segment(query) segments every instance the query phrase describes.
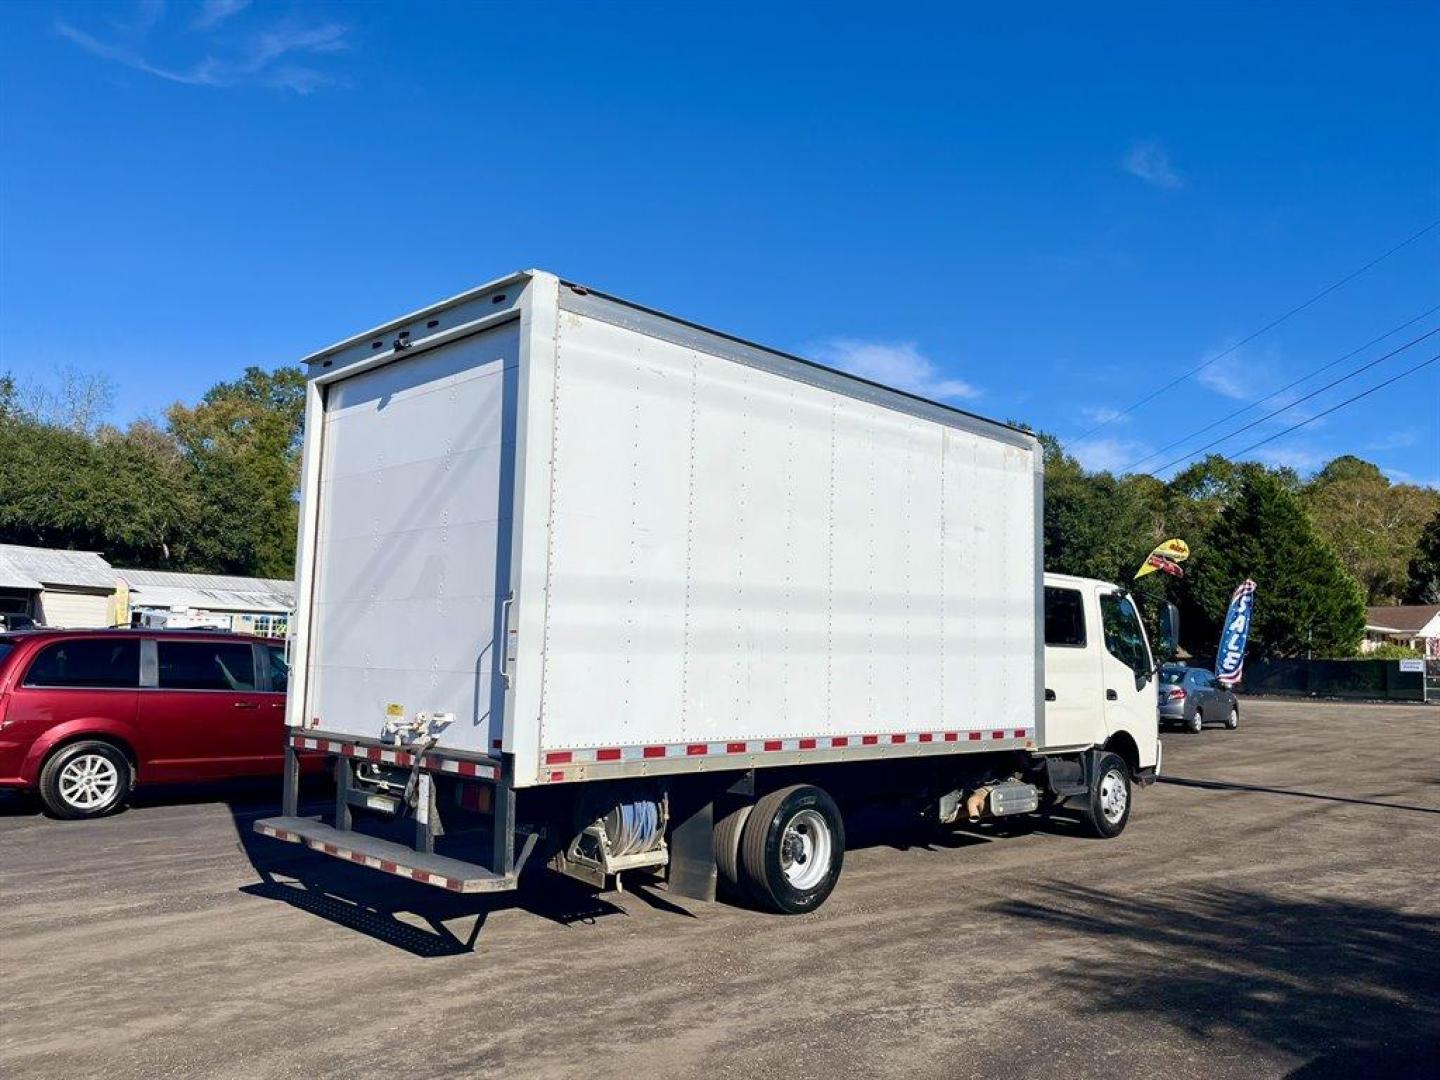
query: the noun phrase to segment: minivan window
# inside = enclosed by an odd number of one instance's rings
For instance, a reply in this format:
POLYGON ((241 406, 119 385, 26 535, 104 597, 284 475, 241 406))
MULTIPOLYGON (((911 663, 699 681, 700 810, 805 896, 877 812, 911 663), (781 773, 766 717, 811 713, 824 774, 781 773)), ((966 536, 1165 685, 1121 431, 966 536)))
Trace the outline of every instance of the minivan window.
POLYGON ((1083 603, 1081 594, 1078 590, 1047 586, 1044 591, 1045 611, 1045 645, 1050 646, 1083 647, 1086 643, 1083 603))
POLYGON ((30 665, 23 684, 34 687, 103 688, 137 688, 139 684, 139 640, 134 638, 64 640, 46 646, 30 665))
POLYGON ((246 692, 256 690, 253 650, 250 645, 225 641, 205 642, 159 641, 157 645, 158 686, 165 689, 246 692))
POLYGON ((284 693, 288 690, 289 668, 284 648, 279 646, 267 646, 269 655, 270 683, 269 689, 273 692, 284 693))
POLYGON ((1105 593, 1100 597, 1101 613, 1106 649, 1134 672, 1137 688, 1143 687, 1148 681, 1151 669, 1150 658, 1137 613, 1129 597, 1120 593, 1105 593))

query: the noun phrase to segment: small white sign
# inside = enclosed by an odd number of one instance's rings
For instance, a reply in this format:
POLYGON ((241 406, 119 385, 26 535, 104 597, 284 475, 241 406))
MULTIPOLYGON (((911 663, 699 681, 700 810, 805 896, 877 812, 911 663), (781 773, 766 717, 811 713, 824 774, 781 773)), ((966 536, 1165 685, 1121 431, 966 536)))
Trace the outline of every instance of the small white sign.
POLYGON ((1401 672, 1414 673, 1423 673, 1424 669, 1424 661, 1421 659, 1402 659, 1399 662, 1401 672))

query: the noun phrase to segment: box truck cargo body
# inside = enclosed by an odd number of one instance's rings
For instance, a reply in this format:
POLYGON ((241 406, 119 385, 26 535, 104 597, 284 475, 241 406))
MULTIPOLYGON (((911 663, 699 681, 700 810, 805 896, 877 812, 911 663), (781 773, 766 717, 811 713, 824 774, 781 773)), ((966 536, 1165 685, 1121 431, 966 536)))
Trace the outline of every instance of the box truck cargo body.
POLYGON ((1149 649, 1128 597, 1104 583, 1075 583, 1094 633, 1064 656, 1066 701, 1045 681, 1047 593, 1041 562, 1043 455, 1032 435, 531 271, 499 280, 311 356, 288 719, 292 746, 336 755, 337 806, 329 822, 295 816, 294 775, 287 776, 287 815, 260 823, 261 832, 464 891, 510 887, 528 858, 597 884, 630 868, 667 873, 676 891, 708 897, 718 877, 766 906, 798 911, 824 900, 843 857, 843 803, 862 794, 916 798, 944 821, 1095 797, 1105 765, 1128 781, 1152 777, 1158 761, 1153 692, 1139 683, 1149 649), (1100 688, 1123 670, 1134 685, 1108 709, 1100 688), (479 819, 464 851, 445 822, 479 819), (741 856, 747 828, 757 852, 748 871, 741 856), (763 838, 756 810, 781 822, 763 838))

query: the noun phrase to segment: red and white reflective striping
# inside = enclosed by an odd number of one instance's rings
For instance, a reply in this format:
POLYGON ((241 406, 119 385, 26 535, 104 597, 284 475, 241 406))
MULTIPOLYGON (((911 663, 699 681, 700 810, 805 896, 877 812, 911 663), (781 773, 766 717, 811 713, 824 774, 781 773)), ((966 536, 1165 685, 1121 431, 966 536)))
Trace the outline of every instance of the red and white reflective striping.
MULTIPOLYGON (((936 744, 1001 740, 1026 740, 1031 732, 1027 727, 1001 729, 812 737, 777 739, 606 747, 546 751, 543 758, 545 766, 639 761, 666 759, 863 748, 915 744, 936 744)), ((550 780, 564 779, 564 773, 551 773, 550 780)))
MULTIPOLYGON (((291 737, 291 745, 297 749, 317 751, 403 767, 411 767, 415 761, 415 755, 405 751, 366 746, 342 741, 296 735, 291 737)), ((425 769, 481 779, 494 779, 498 773, 494 766, 468 761, 426 755, 422 764, 425 769)))
POLYGON ((464 881, 402 865, 394 861, 382 859, 326 842, 309 839, 291 831, 274 827, 262 822, 257 824, 257 830, 264 835, 287 842, 300 843, 317 851, 417 882, 441 887, 458 892, 465 892, 464 881))

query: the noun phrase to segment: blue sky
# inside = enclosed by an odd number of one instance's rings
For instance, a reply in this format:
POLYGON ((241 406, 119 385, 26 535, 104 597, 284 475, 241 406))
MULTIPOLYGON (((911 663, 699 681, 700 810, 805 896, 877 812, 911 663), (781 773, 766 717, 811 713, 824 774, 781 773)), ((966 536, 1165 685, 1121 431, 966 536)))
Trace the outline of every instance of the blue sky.
MULTIPOLYGON (((0 116, 0 368, 41 384, 61 368, 108 373, 117 386, 114 420, 154 414, 251 364, 278 365, 368 325, 519 267, 539 266, 675 313, 989 414, 1056 432, 1091 465, 1120 468, 1440 304, 1440 228, 1133 415, 1094 425, 1440 218, 1440 5, 895 5, 874 7, 635 4, 303 5, 228 3, 10 4, 0 10, 6 53, 0 116)), ((1255 453, 1308 471, 1339 452, 1362 453, 1399 477, 1440 485, 1440 363, 1255 453)), ((1439 351, 1434 338, 1301 406, 1313 413, 1439 351)), ((1297 409, 1219 448, 1235 450, 1308 414, 1297 409)), ((1389 340, 1392 347, 1440 323, 1440 313, 1389 340)), ((1332 371, 1335 375, 1384 351, 1379 345, 1332 371)))

